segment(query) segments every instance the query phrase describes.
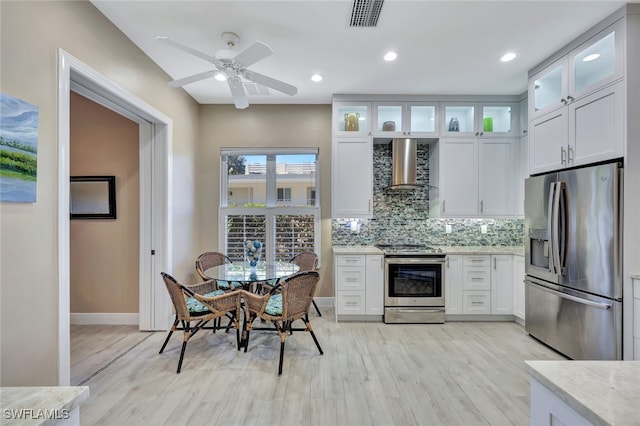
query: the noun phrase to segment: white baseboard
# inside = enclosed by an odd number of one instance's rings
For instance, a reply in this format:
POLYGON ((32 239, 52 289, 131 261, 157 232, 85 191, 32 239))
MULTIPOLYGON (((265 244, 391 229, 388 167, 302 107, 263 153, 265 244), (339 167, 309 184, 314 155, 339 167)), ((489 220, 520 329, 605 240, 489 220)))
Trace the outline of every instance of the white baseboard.
POLYGON ((70 324, 75 325, 139 325, 139 313, 70 313, 70 324))

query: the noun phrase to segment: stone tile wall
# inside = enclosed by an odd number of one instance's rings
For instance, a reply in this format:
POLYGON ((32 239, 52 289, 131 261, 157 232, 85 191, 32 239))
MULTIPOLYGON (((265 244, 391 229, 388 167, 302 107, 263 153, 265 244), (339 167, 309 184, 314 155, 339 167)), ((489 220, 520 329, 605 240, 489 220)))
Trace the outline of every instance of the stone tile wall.
POLYGON ((374 144, 374 160, 373 219, 359 219, 359 232, 352 232, 349 219, 332 219, 332 245, 370 245, 379 242, 395 243, 399 242, 454 246, 493 246, 497 245, 512 246, 522 245, 524 238, 524 221, 520 219, 439 219, 429 218, 429 196, 427 186, 429 182, 429 144, 418 144, 418 166, 417 177, 419 182, 425 184, 424 188, 407 191, 397 191, 384 189, 391 183, 391 147, 387 144, 374 144), (487 225, 487 234, 481 234, 481 225, 487 225), (445 225, 451 225, 453 231, 447 235, 445 225))

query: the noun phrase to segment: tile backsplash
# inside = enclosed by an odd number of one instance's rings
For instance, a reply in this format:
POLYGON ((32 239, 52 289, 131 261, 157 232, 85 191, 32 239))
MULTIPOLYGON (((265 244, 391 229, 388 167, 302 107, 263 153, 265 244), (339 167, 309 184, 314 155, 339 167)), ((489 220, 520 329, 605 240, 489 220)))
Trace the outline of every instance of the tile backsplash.
POLYGON ((373 219, 357 219, 358 232, 353 232, 350 219, 332 219, 332 245, 370 245, 378 242, 397 243, 397 242, 452 246, 516 246, 523 245, 524 233, 524 219, 475 219, 429 218, 429 195, 428 191, 429 175, 429 144, 418 144, 417 178, 420 183, 425 184, 424 188, 408 191, 396 191, 384 189, 390 184, 392 170, 390 144, 374 144, 373 155, 374 174, 373 205, 373 219), (451 233, 446 233, 446 225, 451 225, 451 233), (486 233, 481 233, 482 225, 486 225, 486 233))

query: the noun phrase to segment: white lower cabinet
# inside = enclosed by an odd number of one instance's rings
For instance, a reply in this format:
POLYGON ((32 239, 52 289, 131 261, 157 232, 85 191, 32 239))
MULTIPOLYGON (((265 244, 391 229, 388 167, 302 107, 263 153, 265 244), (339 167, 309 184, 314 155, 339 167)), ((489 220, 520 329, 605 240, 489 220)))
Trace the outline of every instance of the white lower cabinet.
POLYGON ((640 279, 635 278, 632 279, 633 291, 633 314, 634 322, 633 320, 634 352, 633 360, 640 360, 640 279))
POLYGON ((346 255, 334 255, 334 276, 336 313, 337 319, 345 319, 349 316, 361 316, 366 315, 382 317, 384 309, 383 268, 383 256, 370 254, 346 255))
POLYGON ((463 280, 462 273, 462 269, 463 255, 450 255, 446 257, 445 268, 445 314, 452 315, 463 314, 462 284, 463 280))
POLYGON ((537 380, 531 377, 530 382, 530 407, 531 411, 530 426, 557 426, 561 425, 572 426, 585 426, 593 424, 582 416, 548 388, 537 380))
POLYGON ((513 280, 514 284, 513 291, 513 315, 523 321, 525 320, 525 286, 524 282, 525 272, 525 265, 524 256, 514 256, 514 276, 513 280))
POLYGON ((508 315, 513 314, 513 303, 514 283, 513 278, 514 274, 513 269, 513 255, 491 255, 491 262, 492 266, 491 275, 491 313, 495 315, 508 315))
POLYGON ((447 315, 512 315, 514 307, 514 255, 486 255, 449 255, 446 260, 445 291, 445 311, 447 315))

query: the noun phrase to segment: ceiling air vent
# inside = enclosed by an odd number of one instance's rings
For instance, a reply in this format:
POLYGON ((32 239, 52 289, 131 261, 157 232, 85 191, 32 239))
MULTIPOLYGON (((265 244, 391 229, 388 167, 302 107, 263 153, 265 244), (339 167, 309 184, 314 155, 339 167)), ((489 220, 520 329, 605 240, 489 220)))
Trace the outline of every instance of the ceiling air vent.
POLYGON ((350 22, 350 27, 376 27, 378 21, 384 0, 354 0, 350 22))

